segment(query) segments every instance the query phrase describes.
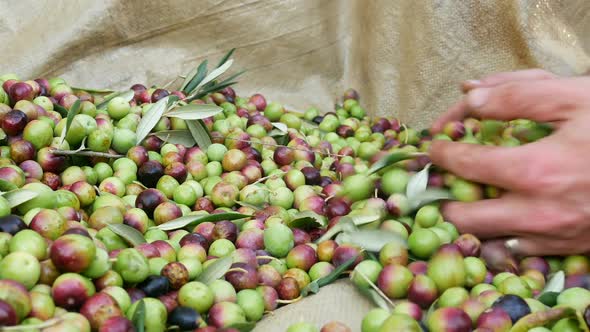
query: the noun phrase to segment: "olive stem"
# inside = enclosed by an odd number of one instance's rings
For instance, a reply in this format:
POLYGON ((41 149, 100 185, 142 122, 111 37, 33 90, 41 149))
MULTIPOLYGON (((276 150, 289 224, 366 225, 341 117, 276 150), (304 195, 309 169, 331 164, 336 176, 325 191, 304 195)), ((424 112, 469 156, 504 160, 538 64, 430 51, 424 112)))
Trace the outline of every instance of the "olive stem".
POLYGON ((52 150, 51 153, 55 155, 60 155, 65 156, 72 155, 85 156, 94 157, 115 158, 120 158, 124 157, 124 155, 105 153, 101 152, 89 151, 80 151, 60 150, 52 150))
POLYGON ((61 322, 63 320, 59 318, 54 318, 38 324, 26 325, 12 326, 4 327, 0 327, 0 332, 9 331, 23 331, 33 329, 41 329, 55 325, 61 322))
POLYGON ((256 256, 256 259, 267 259, 279 261, 279 259, 275 257, 271 256, 261 255, 263 256, 256 256))
POLYGON ((253 183, 251 184, 257 184, 271 178, 276 178, 285 174, 287 173, 283 171, 282 170, 280 174, 274 174, 264 177, 263 177, 259 179, 253 183))
POLYGON ((363 278, 377 293, 380 296, 389 304, 393 307, 395 307, 395 303, 390 300, 371 280, 363 273, 359 270, 354 270, 354 273, 357 274, 363 278))

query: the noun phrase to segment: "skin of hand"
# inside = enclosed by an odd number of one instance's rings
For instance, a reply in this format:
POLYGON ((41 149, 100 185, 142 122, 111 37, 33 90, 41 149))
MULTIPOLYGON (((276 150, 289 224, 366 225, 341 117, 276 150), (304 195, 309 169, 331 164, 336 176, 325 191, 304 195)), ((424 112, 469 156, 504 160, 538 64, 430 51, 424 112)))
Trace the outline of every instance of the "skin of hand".
POLYGON ((590 77, 560 77, 545 71, 535 69, 495 74, 476 81, 468 81, 463 84, 464 98, 453 106, 436 121, 431 128, 432 133, 439 133, 447 122, 472 117, 483 119, 510 120, 522 118, 553 124, 555 129, 552 134, 538 141, 515 147, 486 146, 439 140, 433 141, 429 154, 433 164, 471 181, 493 185, 503 189, 504 193, 498 198, 466 203, 462 202, 448 202, 443 205, 443 214, 446 219, 454 223, 461 232, 474 234, 482 239, 509 238, 518 240, 512 249, 515 254, 525 256, 589 254, 590 248, 590 77))

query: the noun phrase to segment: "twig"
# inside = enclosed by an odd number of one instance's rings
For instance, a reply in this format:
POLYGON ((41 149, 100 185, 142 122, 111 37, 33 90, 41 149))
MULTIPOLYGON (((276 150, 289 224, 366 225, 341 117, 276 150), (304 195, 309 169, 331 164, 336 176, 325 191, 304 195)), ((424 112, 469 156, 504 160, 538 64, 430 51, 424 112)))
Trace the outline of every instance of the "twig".
POLYGON ((124 155, 105 153, 101 152, 89 151, 65 150, 51 150, 51 153, 55 155, 60 155, 65 156, 72 155, 85 156, 94 157, 115 158, 120 158, 124 157, 124 155))
POLYGON ((358 270, 356 270, 353 272, 361 276, 378 294, 381 297, 389 304, 393 307, 395 307, 395 303, 390 300, 370 279, 363 273, 358 270))
POLYGON ((0 332, 9 331, 22 331, 34 329, 43 329, 57 324, 61 322, 63 320, 59 318, 54 318, 38 324, 28 325, 8 326, 4 327, 0 327, 0 332))

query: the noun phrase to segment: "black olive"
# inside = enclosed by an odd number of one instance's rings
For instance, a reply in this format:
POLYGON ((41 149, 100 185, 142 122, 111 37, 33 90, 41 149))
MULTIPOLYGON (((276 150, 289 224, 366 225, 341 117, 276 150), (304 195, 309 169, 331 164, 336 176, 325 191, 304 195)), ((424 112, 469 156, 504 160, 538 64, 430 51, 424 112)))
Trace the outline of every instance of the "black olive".
POLYGON ((168 324, 172 326, 178 326, 181 331, 188 330, 193 330, 198 328, 199 314, 194 308, 178 306, 169 315, 168 320, 168 324))
POLYGON ((140 283, 137 287, 145 293, 149 297, 158 297, 168 293, 170 286, 169 282, 167 278, 162 276, 149 276, 147 279, 140 283))
POLYGON ((9 233, 12 235, 14 235, 20 231, 27 228, 27 226, 24 222, 19 216, 15 215, 6 215, 8 216, 1 217, 0 220, 0 231, 2 232, 9 233))

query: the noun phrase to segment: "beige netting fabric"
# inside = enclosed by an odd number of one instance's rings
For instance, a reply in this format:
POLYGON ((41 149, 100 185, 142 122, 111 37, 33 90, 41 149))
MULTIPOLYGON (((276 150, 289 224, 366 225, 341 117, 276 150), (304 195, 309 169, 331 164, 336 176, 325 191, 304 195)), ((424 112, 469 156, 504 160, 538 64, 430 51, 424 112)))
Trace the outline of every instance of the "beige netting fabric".
POLYGON ((237 90, 243 94, 261 92, 296 109, 316 105, 328 111, 336 96, 347 87, 356 87, 371 114, 400 117, 414 126, 425 126, 459 96, 457 85, 461 80, 475 78, 487 73, 533 67, 542 67, 564 75, 581 74, 590 68, 590 2, 586 0, 235 0, 102 0, 0 0, 0 44, 2 48, 0 72, 15 72, 24 77, 61 75, 77 86, 125 88, 136 82, 164 84, 177 75, 185 73, 205 57, 215 61, 230 48, 237 47, 235 68, 249 70, 241 80, 237 90))

